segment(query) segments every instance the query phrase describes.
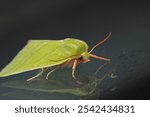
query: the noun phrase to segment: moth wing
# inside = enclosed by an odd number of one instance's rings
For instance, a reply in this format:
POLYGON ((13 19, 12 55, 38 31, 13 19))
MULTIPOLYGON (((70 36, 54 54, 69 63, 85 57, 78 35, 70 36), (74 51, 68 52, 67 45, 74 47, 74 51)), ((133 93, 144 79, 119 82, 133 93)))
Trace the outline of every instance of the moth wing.
POLYGON ((65 54, 65 52, 62 52, 60 48, 63 43, 63 40, 30 40, 27 44, 14 58, 0 73, 0 77, 8 76, 11 75, 23 72, 37 69, 41 68, 46 67, 57 65, 65 62, 70 55, 69 54, 65 54))

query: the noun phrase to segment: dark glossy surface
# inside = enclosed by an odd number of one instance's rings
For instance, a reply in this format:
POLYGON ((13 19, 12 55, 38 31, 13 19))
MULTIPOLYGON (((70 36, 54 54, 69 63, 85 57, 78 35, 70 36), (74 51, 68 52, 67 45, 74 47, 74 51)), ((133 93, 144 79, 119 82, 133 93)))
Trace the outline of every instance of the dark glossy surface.
MULTIPOLYGON (((97 2, 99 1, 72 0, 60 1, 56 0, 48 1, 41 1, 31 1, 27 2, 17 1, 13 1, 9 2, 5 1, 1 2, 0 7, 0 42, 1 40, 0 47, 0 69, 10 62, 12 58, 16 55, 19 50, 22 49, 29 39, 63 39, 67 37, 71 37, 81 39, 87 42, 90 48, 98 42, 103 38, 111 31, 113 36, 105 43, 96 49, 95 48, 94 54, 101 56, 106 57, 111 59, 111 63, 112 64, 108 65, 97 74, 96 78, 100 78, 110 70, 113 69, 113 72, 116 78, 107 78, 101 83, 97 89, 99 90, 96 96, 89 99, 150 99, 150 93, 149 95, 150 85, 150 74, 149 76, 150 68, 150 37, 149 33, 150 29, 150 17, 149 13, 150 9, 148 1, 130 1, 108 0, 97 2)), ((34 99, 35 95, 37 97, 38 93, 25 91, 25 93, 22 92, 25 90, 16 90, 16 89, 0 87, 0 99, 23 99, 14 94, 22 95, 22 93, 31 96, 33 98, 24 98, 27 99, 34 99), (9 94, 4 96, 3 94, 9 94)), ((88 72, 92 78, 92 74, 98 66, 103 63, 99 60, 91 59, 91 63, 83 64, 85 73, 82 72, 85 76, 88 72)), ((31 75, 35 73, 29 72, 31 73, 24 73, 18 76, 11 76, 7 78, 0 78, 0 84, 18 79, 20 78, 23 82, 31 75)), ((38 99, 51 99, 48 94, 40 94, 38 99)), ((79 97, 63 94, 67 97, 62 99, 79 99, 79 97)), ((59 95, 53 97, 53 99, 58 99, 59 95)), ((77 68, 82 69, 79 65, 77 68)))

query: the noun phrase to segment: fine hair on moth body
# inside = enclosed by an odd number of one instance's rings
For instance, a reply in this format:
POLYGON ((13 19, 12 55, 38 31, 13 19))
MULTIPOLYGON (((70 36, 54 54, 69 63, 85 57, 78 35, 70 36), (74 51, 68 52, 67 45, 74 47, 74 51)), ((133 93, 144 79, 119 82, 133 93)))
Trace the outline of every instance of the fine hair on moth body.
MULTIPOLYGON (((66 65, 71 64, 72 64, 72 75, 74 79, 75 80, 76 80, 75 71, 75 70, 77 66, 77 64, 82 63, 86 63, 90 61, 91 60, 84 60, 82 55, 78 55, 78 58, 71 59, 59 65, 52 70, 47 74, 45 79, 48 80, 49 75, 60 68, 66 65)), ((105 38, 92 47, 92 48, 88 53, 89 57, 90 57, 101 60, 108 62, 110 62, 110 59, 102 57, 92 54, 93 50, 97 47, 103 43, 107 40, 108 40, 112 33, 110 32, 105 38)), ((30 81, 34 79, 43 73, 43 71, 48 69, 48 67, 44 68, 43 68, 40 73, 39 73, 35 76, 31 78, 27 79, 27 81, 30 81)), ((99 67, 94 74, 96 74, 103 66, 107 64, 108 63, 105 63, 99 67)))

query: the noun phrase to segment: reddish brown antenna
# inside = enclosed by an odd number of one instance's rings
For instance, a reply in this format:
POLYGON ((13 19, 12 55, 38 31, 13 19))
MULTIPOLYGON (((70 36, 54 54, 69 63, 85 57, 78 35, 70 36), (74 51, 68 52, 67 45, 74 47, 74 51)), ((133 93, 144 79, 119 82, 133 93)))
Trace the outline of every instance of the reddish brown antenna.
POLYGON ((107 37, 106 37, 101 41, 94 46, 89 52, 89 54, 98 46, 104 42, 108 39, 110 38, 108 37, 110 37, 112 33, 110 32, 107 37))

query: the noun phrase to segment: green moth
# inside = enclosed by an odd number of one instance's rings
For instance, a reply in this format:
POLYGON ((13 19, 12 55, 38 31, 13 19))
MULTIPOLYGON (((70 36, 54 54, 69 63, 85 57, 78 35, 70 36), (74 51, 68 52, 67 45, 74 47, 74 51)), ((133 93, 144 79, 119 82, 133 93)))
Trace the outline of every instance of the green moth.
POLYGON ((90 53, 98 46, 104 42, 111 36, 111 31, 108 36, 98 43, 88 52, 88 47, 87 43, 81 40, 71 38, 67 38, 63 40, 29 40, 29 42, 27 44, 14 58, 0 73, 0 77, 4 77, 20 73, 37 69, 41 69, 41 72, 39 73, 35 76, 27 80, 28 81, 29 81, 37 77, 43 73, 43 71, 52 66, 57 66, 47 74, 46 79, 48 79, 48 76, 53 72, 63 66, 67 64, 69 64, 73 63, 72 70, 72 75, 75 80, 76 80, 75 74, 75 70, 78 63, 84 63, 89 62, 89 58, 91 57, 106 61, 110 61, 110 59, 104 58, 90 53))

